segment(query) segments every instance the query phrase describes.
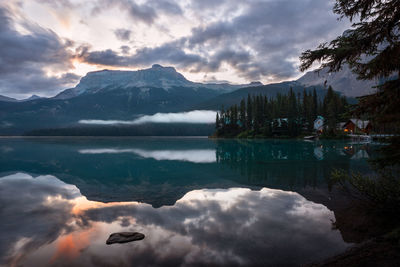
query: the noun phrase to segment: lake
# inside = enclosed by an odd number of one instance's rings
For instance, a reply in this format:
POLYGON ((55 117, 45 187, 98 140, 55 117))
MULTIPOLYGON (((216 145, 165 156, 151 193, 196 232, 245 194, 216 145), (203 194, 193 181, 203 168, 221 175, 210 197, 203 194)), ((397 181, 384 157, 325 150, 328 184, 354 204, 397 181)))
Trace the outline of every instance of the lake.
POLYGON ((161 138, 143 137, 136 138, 0 138, 0 265, 9 266, 260 266, 298 266, 333 256, 346 250, 353 243, 340 228, 336 227, 335 193, 330 191, 329 176, 334 168, 370 173, 367 161, 372 155, 373 145, 337 141, 255 140, 215 140, 204 138, 161 138), (130 231, 144 233, 145 240, 122 244, 105 245, 110 233, 130 231))

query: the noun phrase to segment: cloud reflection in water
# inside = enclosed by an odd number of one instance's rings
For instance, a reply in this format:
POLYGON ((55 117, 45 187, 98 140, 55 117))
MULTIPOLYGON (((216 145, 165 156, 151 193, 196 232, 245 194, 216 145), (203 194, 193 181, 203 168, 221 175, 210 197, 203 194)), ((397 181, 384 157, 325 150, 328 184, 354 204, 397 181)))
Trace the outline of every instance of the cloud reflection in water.
POLYGON ((340 235, 339 231, 331 229, 331 220, 334 220, 334 214, 322 205, 308 201, 297 193, 264 188, 258 192, 243 188, 194 190, 188 193, 173 206, 166 206, 156 209, 147 204, 135 202, 123 202, 105 203, 90 201, 81 195, 77 187, 65 184, 54 176, 39 176, 35 178, 26 174, 17 173, 0 179, 0 228, 4 231, 0 238, 0 264, 28 266, 64 265, 97 266, 129 266, 133 263, 137 266, 171 266, 212 265, 230 266, 245 265, 297 265, 341 252, 347 247, 340 235), (119 245, 106 246, 105 241, 110 233, 119 231, 136 231, 144 233, 147 237, 142 241, 119 245))
POLYGON ((79 150, 79 153, 84 154, 111 154, 128 153, 132 153, 144 158, 152 158, 159 161, 162 160, 170 160, 183 161, 197 163, 212 163, 216 162, 216 154, 215 150, 211 149, 204 149, 182 150, 154 150, 132 149, 103 148, 97 149, 83 149, 79 150))

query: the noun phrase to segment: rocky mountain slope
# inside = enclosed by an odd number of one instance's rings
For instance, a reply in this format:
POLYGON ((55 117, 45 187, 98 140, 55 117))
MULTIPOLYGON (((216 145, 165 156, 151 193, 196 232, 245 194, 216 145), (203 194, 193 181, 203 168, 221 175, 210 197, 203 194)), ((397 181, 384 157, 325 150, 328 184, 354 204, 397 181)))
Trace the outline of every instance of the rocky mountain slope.
POLYGON ((60 93, 53 98, 58 99, 65 99, 75 97, 84 94, 94 94, 103 91, 111 91, 120 89, 139 88, 161 88, 167 91, 169 91, 174 88, 181 87, 189 88, 193 90, 197 90, 202 88, 214 90, 218 93, 224 93, 233 91, 233 90, 247 86, 256 86, 263 85, 259 82, 253 82, 249 84, 242 84, 236 85, 225 83, 218 84, 216 83, 196 83, 188 80, 181 74, 172 67, 164 67, 155 63, 151 68, 135 71, 104 70, 100 71, 90 72, 80 80, 79 84, 74 88, 68 89, 60 93))
POLYGON ((188 80, 181 74, 171 67, 164 67, 154 64, 152 68, 136 71, 111 71, 107 70, 88 73, 75 88, 68 89, 52 98, 32 98, 27 101, 19 101, 13 102, 0 100, 0 134, 20 134, 34 129, 76 126, 79 120, 90 119, 113 120, 131 120, 143 114, 153 114, 159 112, 177 112, 189 110, 198 104, 215 97, 222 93, 229 92, 244 86, 256 86, 260 83, 255 83, 243 85, 217 84, 209 84, 195 83, 188 80))
POLYGON ((330 86, 336 91, 341 92, 343 95, 351 97, 356 97, 369 94, 375 91, 373 87, 377 85, 379 81, 367 80, 358 80, 355 74, 352 73, 349 67, 346 64, 340 71, 333 73, 328 73, 327 67, 319 71, 312 71, 308 72, 296 81, 299 83, 306 86, 314 86, 318 85, 327 87, 330 86))
MULTIPOLYGON (((77 127, 80 120, 132 120, 144 114, 154 114, 160 112, 179 112, 197 109, 208 109, 215 110, 220 109, 222 105, 226 107, 237 103, 249 94, 259 94, 274 98, 278 93, 287 94, 292 87, 296 94, 302 94, 304 88, 308 91, 316 89, 319 97, 323 97, 326 91, 325 86, 318 85, 324 80, 314 74, 307 74, 297 81, 265 85, 256 82, 244 85, 218 84, 207 84, 191 82, 171 67, 164 67, 154 64, 151 68, 137 71, 116 71, 106 70, 88 73, 79 83, 76 87, 68 89, 51 98, 42 98, 34 96, 25 100, 0 99, 0 135, 7 135, 22 134, 35 129, 67 127, 77 127)), ((340 79, 332 79, 334 89, 348 95, 358 95, 354 93, 349 93, 345 87, 346 79, 341 84, 340 79)))

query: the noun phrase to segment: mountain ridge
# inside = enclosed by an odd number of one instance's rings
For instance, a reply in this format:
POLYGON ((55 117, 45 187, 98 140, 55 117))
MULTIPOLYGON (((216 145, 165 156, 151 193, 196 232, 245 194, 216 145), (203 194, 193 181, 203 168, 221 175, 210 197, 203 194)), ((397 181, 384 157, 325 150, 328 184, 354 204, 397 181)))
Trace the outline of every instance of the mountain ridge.
POLYGON ((22 134, 32 130, 48 128, 73 127, 80 126, 79 121, 84 120, 131 120, 143 115, 151 115, 157 113, 181 112, 199 109, 219 110, 223 104, 226 107, 237 103, 249 94, 259 94, 274 98, 278 93, 287 94, 292 87, 296 94, 301 94, 304 90, 309 91, 316 87, 318 96, 323 97, 327 90, 324 86, 306 86, 296 81, 264 85, 253 83, 246 85, 209 84, 196 83, 189 81, 172 67, 164 67, 154 64, 152 68, 134 72, 128 71, 111 71, 107 70, 90 73, 74 88, 66 89, 55 97, 49 98, 38 98, 27 101, 0 101, 0 135, 9 135, 22 134))
POLYGON ((340 71, 330 73, 327 67, 320 70, 316 70, 307 72, 303 76, 295 81, 305 86, 314 86, 321 85, 326 87, 331 86, 336 91, 340 92, 344 95, 350 97, 357 97, 375 92, 374 86, 378 85, 378 81, 370 80, 361 80, 357 79, 356 75, 352 72, 348 65, 344 65, 340 71))
POLYGON ((18 100, 14 98, 2 95, 0 95, 0 101, 11 102, 17 102, 18 100))
POLYGON ((123 88, 142 87, 153 87, 162 88, 167 91, 174 87, 185 87, 198 89, 203 88, 215 90, 220 93, 230 92, 239 88, 251 86, 258 86, 263 84, 259 82, 252 82, 248 84, 213 83, 201 83, 189 81, 173 67, 164 67, 158 64, 154 64, 151 68, 134 71, 116 70, 109 70, 107 69, 98 71, 88 72, 74 88, 69 88, 52 97, 58 99, 66 99, 89 93, 95 93, 104 90, 111 90, 123 88))
MULTIPOLYGON (((88 72, 75 87, 66 89, 51 98, 56 99, 69 99, 85 93, 95 93, 102 90, 111 90, 124 88, 141 87, 153 87, 162 88, 167 91, 173 87, 186 87, 194 89, 205 88, 215 90, 220 94, 229 93, 241 88, 262 86, 262 82, 253 82, 246 84, 216 83, 207 83, 193 82, 187 79, 173 67, 168 66, 164 67, 158 64, 154 64, 151 68, 143 69, 135 71, 117 70, 103 70, 88 72)), ((329 73, 327 69, 310 71, 306 73, 298 79, 291 82, 297 82, 305 87, 314 86, 332 86, 335 91, 341 92, 344 96, 356 97, 371 93, 374 91, 373 87, 377 85, 378 81, 367 81, 357 80, 355 74, 352 73, 349 67, 346 64, 341 70, 335 73, 329 73)), ((0 101, 8 101, 12 102, 34 100, 41 98, 33 95, 26 99, 19 100, 6 96, 0 96, 0 101)))
MULTIPOLYGON (((297 97, 299 94, 301 98, 304 90, 308 93, 312 93, 315 88, 317 96, 321 102, 327 91, 325 87, 321 85, 310 86, 306 86, 296 81, 290 81, 288 82, 274 83, 260 86, 256 87, 244 87, 236 90, 232 92, 221 94, 211 99, 205 101, 196 106, 195 108, 200 109, 210 109, 219 110, 223 106, 226 108, 236 104, 239 105, 242 99, 246 99, 248 95, 253 96, 261 95, 270 98, 274 98, 278 94, 285 95, 289 94, 291 88, 297 97)), ((349 103, 353 104, 357 102, 354 98, 350 97, 346 97, 349 103)), ((342 94, 341 91, 337 93, 342 94)))

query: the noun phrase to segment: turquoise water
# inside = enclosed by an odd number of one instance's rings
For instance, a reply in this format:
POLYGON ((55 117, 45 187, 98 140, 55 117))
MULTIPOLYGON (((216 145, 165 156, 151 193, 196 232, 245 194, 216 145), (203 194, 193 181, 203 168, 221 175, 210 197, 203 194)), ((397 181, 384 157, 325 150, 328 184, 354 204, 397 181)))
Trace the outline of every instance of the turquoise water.
POLYGON ((314 142, 287 140, 262 140, 246 141, 182 138, 74 138, 0 139, 0 263, 4 265, 29 266, 194 266, 204 265, 229 266, 296 266, 325 258, 344 251, 350 245, 332 224, 335 220, 335 211, 330 208, 329 174, 334 168, 370 172, 366 161, 372 154, 373 146, 334 141, 314 142), (124 244, 105 245, 105 241, 112 232, 137 231, 146 235, 145 240, 124 244))

